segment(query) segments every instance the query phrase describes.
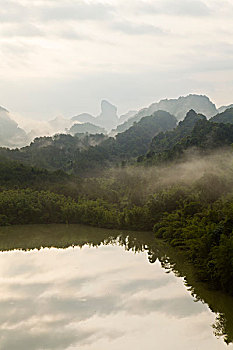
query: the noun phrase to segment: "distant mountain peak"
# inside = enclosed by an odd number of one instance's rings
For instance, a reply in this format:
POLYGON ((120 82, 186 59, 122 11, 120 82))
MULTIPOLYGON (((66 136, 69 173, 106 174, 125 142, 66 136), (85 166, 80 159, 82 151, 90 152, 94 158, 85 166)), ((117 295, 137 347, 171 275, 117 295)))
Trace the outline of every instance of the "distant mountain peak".
POLYGON ((187 113, 183 121, 190 119, 195 119, 195 120, 199 119, 197 120, 202 119, 206 119, 206 115, 205 117, 204 115, 200 113, 195 113, 197 112, 193 109, 190 109, 187 113))
POLYGON ((214 103, 212 103, 208 97, 204 95, 190 94, 186 96, 180 96, 179 98, 171 99, 163 99, 156 103, 152 103, 148 108, 144 108, 139 111, 132 117, 122 124, 118 125, 117 129, 114 130, 114 134, 125 131, 127 129, 136 121, 139 121, 143 117, 152 115, 155 111, 162 110, 168 112, 173 115, 179 120, 183 120, 188 112, 192 109, 198 113, 204 114, 209 118, 213 116, 218 112, 216 107, 214 103))
POLYGON ((101 111, 100 115, 96 117, 96 120, 99 125, 107 129, 108 130, 110 130, 118 125, 118 121, 119 119, 117 115, 117 107, 112 104, 106 100, 102 100, 101 103, 101 111))
POLYGON ((196 116, 198 114, 192 109, 190 109, 187 113, 185 118, 191 118, 196 116))
POLYGON ((193 127, 196 123, 197 121, 202 120, 207 120, 206 116, 202 115, 204 114, 197 113, 192 109, 188 111, 184 119, 184 120, 179 122, 179 128, 187 127, 188 126, 189 128, 193 127))
POLYGON ((106 100, 102 100, 101 103, 101 112, 109 111, 110 110, 115 112, 116 114, 117 110, 117 107, 112 104, 108 101, 106 100))

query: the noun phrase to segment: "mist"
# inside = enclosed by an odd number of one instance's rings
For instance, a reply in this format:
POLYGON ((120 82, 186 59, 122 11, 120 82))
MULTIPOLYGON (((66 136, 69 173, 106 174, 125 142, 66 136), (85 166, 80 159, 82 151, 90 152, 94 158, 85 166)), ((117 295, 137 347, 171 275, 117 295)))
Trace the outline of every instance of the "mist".
POLYGON ((152 196, 159 192, 176 187, 183 186, 190 189, 194 186, 201 184, 208 186, 212 192, 218 196, 225 193, 228 189, 230 192, 233 188, 233 154, 230 148, 220 150, 211 152, 207 155, 202 155, 196 150, 192 149, 185 153, 182 159, 176 162, 171 162, 165 165, 139 166, 132 165, 121 168, 111 168, 95 174, 89 174, 89 178, 83 179, 83 194, 92 199, 102 198, 106 200, 114 201, 118 202, 120 199, 131 205, 144 205, 148 200, 152 196))

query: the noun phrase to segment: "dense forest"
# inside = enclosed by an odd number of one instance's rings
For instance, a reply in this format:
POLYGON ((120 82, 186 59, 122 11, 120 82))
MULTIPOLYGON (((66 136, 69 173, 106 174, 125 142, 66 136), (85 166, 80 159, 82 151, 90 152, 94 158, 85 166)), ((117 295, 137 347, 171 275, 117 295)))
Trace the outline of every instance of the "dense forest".
POLYGON ((222 289, 233 296, 233 156, 232 152, 233 134, 233 126, 230 122, 232 110, 228 110, 212 120, 207 120, 206 117, 191 110, 176 128, 176 118, 166 112, 159 111, 148 117, 143 118, 127 130, 113 138, 102 134, 96 135, 80 134, 38 138, 28 147, 12 150, 2 148, 0 152, 0 225, 44 223, 80 223, 101 227, 153 231, 155 236, 162 239, 183 252, 194 265, 199 279, 207 282, 214 288, 222 289))
POLYGON ((152 137, 163 131, 172 130, 176 125, 177 121, 175 117, 164 111, 157 111, 152 116, 144 117, 123 133, 118 134, 115 138, 111 137, 107 137, 103 134, 97 134, 93 135, 78 133, 74 136, 62 134, 55 135, 54 137, 43 137, 37 138, 32 142, 30 146, 12 150, 5 148, 0 148, 0 155, 8 159, 20 161, 35 166, 45 168, 49 170, 57 170, 61 169, 67 172, 77 174, 86 174, 94 169, 97 170, 114 165, 123 161, 128 161, 146 152, 151 141, 152 137))

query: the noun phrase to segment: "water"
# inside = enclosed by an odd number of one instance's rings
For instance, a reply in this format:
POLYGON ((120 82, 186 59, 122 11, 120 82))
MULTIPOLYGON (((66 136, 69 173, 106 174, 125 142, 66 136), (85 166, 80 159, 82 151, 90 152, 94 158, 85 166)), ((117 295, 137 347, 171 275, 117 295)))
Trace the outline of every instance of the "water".
POLYGON ((70 226, 56 225, 34 225, 36 226, 0 228, 0 349, 9 350, 73 349, 90 350, 161 349, 166 350, 177 349, 182 350, 233 349, 233 322, 232 318, 233 300, 221 293, 208 290, 205 286, 195 280, 192 269, 179 254, 154 239, 152 234, 104 230, 77 225, 70 226))

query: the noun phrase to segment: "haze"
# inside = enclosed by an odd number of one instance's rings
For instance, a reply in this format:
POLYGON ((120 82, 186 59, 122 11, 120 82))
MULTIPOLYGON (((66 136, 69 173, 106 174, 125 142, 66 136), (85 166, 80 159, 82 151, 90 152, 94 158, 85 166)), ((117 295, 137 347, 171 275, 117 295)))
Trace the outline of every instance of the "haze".
POLYGON ((39 120, 47 120, 58 115, 71 116, 85 111, 97 115, 99 111, 99 101, 104 98, 118 106, 119 114, 131 109, 138 109, 162 98, 170 98, 191 93, 206 94, 219 105, 232 103, 233 87, 233 27, 232 23, 233 3, 229 0, 156 0, 152 1, 128 0, 103 1, 39 0, 20 0, 12 1, 0 0, 0 61, 0 84, 1 92, 0 105, 22 116, 39 120))

